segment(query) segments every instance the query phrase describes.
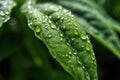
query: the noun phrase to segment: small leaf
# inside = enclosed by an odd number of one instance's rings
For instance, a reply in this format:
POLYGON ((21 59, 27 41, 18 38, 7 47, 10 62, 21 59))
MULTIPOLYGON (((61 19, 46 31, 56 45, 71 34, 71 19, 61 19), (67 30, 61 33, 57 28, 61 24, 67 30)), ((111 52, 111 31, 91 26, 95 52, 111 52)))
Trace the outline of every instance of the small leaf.
POLYGON ((10 18, 10 14, 12 9, 16 4, 13 0, 0 0, 0 27, 1 27, 3 23, 7 22, 10 18))
POLYGON ((79 21, 83 26, 87 33, 88 33, 92 36, 102 44, 106 47, 112 52, 119 58, 120 58, 120 41, 118 37, 113 29, 118 30, 116 31, 120 32, 120 27, 113 21, 109 18, 107 14, 106 14, 96 5, 98 7, 95 7, 95 3, 93 6, 92 4, 94 3, 89 3, 89 0, 88 1, 80 0, 75 2, 75 1, 66 0, 64 1, 60 1, 61 4, 70 9, 76 14, 79 21))
POLYGON ((96 61, 93 50, 92 51, 92 46, 88 38, 88 37, 83 29, 77 21, 73 16, 70 11, 69 11, 65 9, 60 6, 48 3, 44 4, 39 4, 37 5, 30 1, 28 1, 22 8, 22 12, 24 12, 27 17, 29 26, 34 32, 37 38, 38 38, 44 42, 49 50, 52 56, 61 64, 64 69, 68 72, 77 80, 97 80, 96 61))

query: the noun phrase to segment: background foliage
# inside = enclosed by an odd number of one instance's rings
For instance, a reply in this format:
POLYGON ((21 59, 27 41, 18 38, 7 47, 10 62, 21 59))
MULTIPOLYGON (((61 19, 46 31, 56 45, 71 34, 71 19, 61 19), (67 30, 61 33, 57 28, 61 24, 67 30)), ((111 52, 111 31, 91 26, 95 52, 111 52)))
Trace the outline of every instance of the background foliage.
MULTIPOLYGON (((46 47, 43 42, 42 42, 35 37, 32 31, 28 28, 27 23, 27 22, 24 15, 21 12, 21 5, 26 1, 24 0, 14 0, 17 2, 17 6, 16 7, 12 9, 11 18, 8 22, 4 23, 1 29, 0 30, 0 80, 74 80, 69 74, 65 72, 57 62, 53 59, 49 53, 48 49, 46 47)), ((97 61, 98 67, 98 72, 99 80, 119 80, 120 68, 119 70, 120 65, 120 62, 118 58, 109 50, 95 39, 93 38, 95 37, 90 36, 90 39, 93 45, 94 50, 97 61)), ((106 11, 108 15, 112 17, 116 22, 120 23, 120 1, 118 0, 94 0, 96 5, 100 6, 102 9, 106 11)), ((51 2, 58 3, 58 0, 38 0, 38 2, 51 2)), ((116 31, 116 34, 120 37, 119 35, 120 33, 116 31)))

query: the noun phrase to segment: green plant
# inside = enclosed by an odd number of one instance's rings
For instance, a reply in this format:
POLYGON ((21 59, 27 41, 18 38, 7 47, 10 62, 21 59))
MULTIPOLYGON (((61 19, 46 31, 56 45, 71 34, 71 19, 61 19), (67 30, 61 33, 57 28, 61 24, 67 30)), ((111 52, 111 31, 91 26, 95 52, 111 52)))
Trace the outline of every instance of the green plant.
MULTIPOLYGON (((13 73, 10 78, 12 80, 26 80, 28 79, 33 80, 43 79, 36 75, 40 75, 40 73, 36 71, 33 79, 31 78, 25 78, 25 74, 30 71, 26 69, 31 69, 35 64, 38 68, 42 68, 45 75, 48 74, 49 78, 48 78, 44 76, 43 80, 58 80, 58 78, 56 79, 50 76, 51 72, 55 71, 51 68, 51 67, 47 58, 51 56, 47 53, 50 53, 55 60, 60 63, 61 66, 70 74, 77 80, 98 80, 97 71, 97 66, 95 57, 92 45, 90 41, 89 36, 90 36, 94 39, 92 43, 96 40, 102 45, 105 47, 119 59, 120 59, 120 41, 118 36, 117 33, 120 34, 120 29, 119 24, 109 17, 105 11, 92 0, 93 1, 87 0, 60 0, 52 1, 47 3, 46 4, 47 0, 44 1, 44 0, 39 3, 39 1, 31 0, 25 1, 27 0, 0 0, 0 27, 2 27, 0 33, 0 35, 4 35, 6 30, 6 34, 9 36, 7 32, 13 33, 10 36, 16 33, 15 38, 13 36, 13 42, 11 42, 5 43, 5 39, 1 37, 3 44, 2 43, 0 44, 4 47, 0 47, 1 48, 0 57, 0 61, 4 61, 3 60, 11 55, 13 55, 11 59, 12 65, 15 69, 13 69, 13 73), (22 54, 20 53, 28 53, 26 54, 22 54), (19 47, 16 47, 16 43, 17 45, 19 47), (26 27, 29 26, 29 28, 26 27), (38 39, 36 39, 37 36, 38 39), (9 26, 10 28, 7 27, 9 26), (28 29, 30 28, 31 30, 28 29), (34 36, 35 33, 35 37, 34 36)), ((65 79, 68 80, 73 79, 69 77, 65 79)), ((0 80, 2 80, 1 76, 0 80)), ((11 38, 10 41, 12 41, 11 38)), ((62 80, 64 79, 59 79, 62 80)))

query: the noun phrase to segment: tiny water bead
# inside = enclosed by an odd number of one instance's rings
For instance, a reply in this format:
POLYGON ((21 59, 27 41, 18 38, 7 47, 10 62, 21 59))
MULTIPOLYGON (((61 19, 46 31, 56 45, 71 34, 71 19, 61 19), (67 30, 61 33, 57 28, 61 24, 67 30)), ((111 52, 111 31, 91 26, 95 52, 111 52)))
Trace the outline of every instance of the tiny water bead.
POLYGON ((71 63, 73 61, 70 60, 67 62, 71 63))
POLYGON ((71 51, 67 53, 70 55, 73 53, 71 51))
POLYGON ((61 32, 60 36, 63 37, 63 34, 61 32))
POLYGON ((3 16, 4 18, 5 14, 3 11, 2 11, 0 11, 0 16, 3 16))
POLYGON ((53 16, 49 16, 49 19, 53 18, 51 17, 53 16))
POLYGON ((63 39, 64 38, 60 38, 61 42, 63 39))
POLYGON ((49 33, 48 38, 51 38, 53 36, 50 34, 49 33))
POLYGON ((51 28, 54 29, 57 27, 53 25, 52 26, 51 24, 51 28))
POLYGON ((76 52, 72 53, 75 55, 78 53, 76 52))
POLYGON ((61 26, 61 29, 64 30, 66 29, 66 26, 61 26))

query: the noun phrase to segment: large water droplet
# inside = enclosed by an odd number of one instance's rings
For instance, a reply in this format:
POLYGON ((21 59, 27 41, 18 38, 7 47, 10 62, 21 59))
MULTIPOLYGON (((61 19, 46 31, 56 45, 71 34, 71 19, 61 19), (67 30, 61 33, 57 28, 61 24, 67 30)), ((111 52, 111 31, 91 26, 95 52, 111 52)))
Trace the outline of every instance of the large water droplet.
POLYGON ((35 32, 40 32, 41 30, 39 26, 38 25, 35 29, 35 32))
POLYGON ((80 37, 82 40, 86 40, 88 38, 83 34, 81 34, 80 37))
POLYGON ((75 30, 73 33, 75 34, 73 35, 78 35, 79 34, 78 31, 75 30))
POLYGON ((88 46, 86 46, 86 51, 90 51, 90 47, 88 46))

